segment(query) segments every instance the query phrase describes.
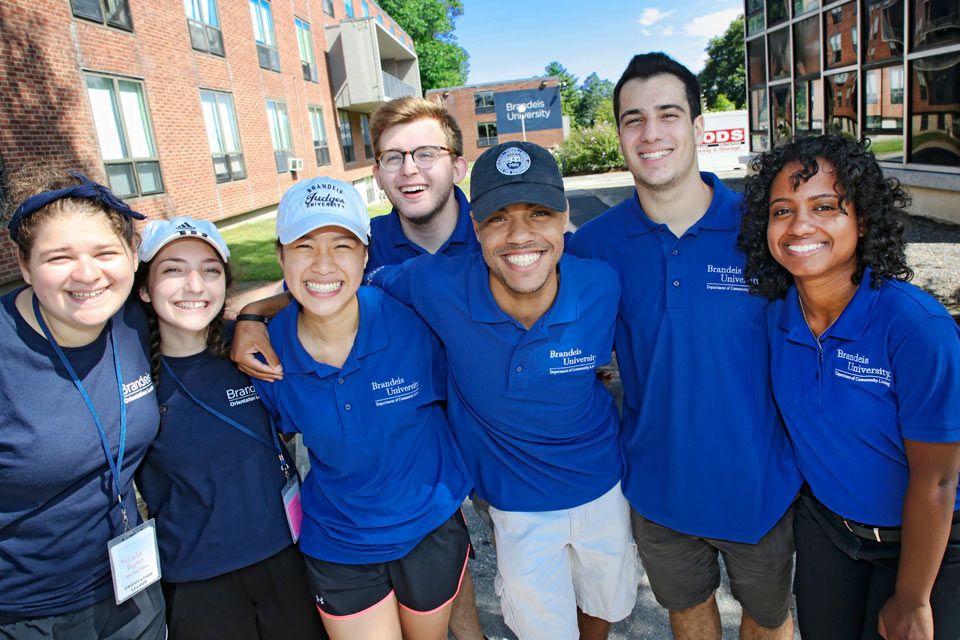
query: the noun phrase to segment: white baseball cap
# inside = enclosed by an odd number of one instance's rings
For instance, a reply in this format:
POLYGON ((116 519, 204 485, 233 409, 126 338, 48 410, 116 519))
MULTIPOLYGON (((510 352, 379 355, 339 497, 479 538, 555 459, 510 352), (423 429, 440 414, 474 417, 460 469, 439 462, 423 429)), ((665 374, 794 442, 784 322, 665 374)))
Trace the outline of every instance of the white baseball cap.
POLYGON ((172 241, 183 238, 198 238, 206 241, 214 248, 225 263, 229 260, 230 252, 226 243, 214 224, 207 220, 198 220, 184 216, 179 216, 169 220, 151 220, 146 224, 138 252, 139 260, 145 262, 153 259, 160 250, 172 241))
POLYGON ((344 228, 358 237, 365 245, 369 243, 370 229, 370 219, 365 203, 356 189, 349 183, 324 177, 299 182, 288 189, 282 198, 278 208, 276 226, 276 234, 281 244, 288 244, 318 228, 326 226, 336 226, 344 228))

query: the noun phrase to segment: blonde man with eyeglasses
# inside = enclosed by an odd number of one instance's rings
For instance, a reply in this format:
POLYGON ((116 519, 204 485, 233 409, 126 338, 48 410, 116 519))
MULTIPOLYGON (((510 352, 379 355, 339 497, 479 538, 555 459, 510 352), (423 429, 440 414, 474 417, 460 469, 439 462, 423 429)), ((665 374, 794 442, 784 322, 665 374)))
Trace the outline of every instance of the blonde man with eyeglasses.
POLYGON ((463 152, 462 132, 456 122, 444 106, 416 97, 405 97, 390 101, 374 112, 370 119, 373 148, 377 162, 373 168, 374 177, 394 208, 388 215, 375 218, 371 221, 371 242, 367 273, 381 266, 396 264, 425 253, 455 255, 476 252, 479 248, 469 215, 470 206, 463 192, 456 186, 466 175, 468 168, 463 152))

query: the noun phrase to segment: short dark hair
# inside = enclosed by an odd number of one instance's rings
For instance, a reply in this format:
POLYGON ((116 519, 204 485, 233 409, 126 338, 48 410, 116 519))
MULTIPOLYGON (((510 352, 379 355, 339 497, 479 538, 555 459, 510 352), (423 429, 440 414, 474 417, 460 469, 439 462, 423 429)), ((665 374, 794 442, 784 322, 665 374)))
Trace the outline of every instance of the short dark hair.
POLYGON ((683 83, 692 121, 701 114, 700 89, 697 77, 688 69, 662 52, 635 55, 620 78, 615 87, 613 95, 613 106, 616 123, 618 130, 620 125, 620 94, 623 87, 627 82, 633 79, 645 79, 659 75, 671 75, 677 78, 683 83))
POLYGON ((852 204, 863 234, 856 246, 857 267, 851 279, 854 284, 859 285, 868 266, 872 271, 871 287, 879 288, 884 279, 911 280, 913 272, 906 264, 904 230, 900 217, 910 198, 895 178, 885 179, 867 140, 859 142, 836 135, 795 137, 787 143, 755 157, 750 164, 755 174, 748 177, 746 181, 738 248, 746 254, 745 278, 752 292, 773 300, 783 298, 793 283, 793 276, 773 258, 768 246, 767 233, 771 185, 787 164, 797 162, 802 168, 789 177, 795 190, 802 181, 807 181, 820 170, 820 160, 833 165, 840 205, 852 204))

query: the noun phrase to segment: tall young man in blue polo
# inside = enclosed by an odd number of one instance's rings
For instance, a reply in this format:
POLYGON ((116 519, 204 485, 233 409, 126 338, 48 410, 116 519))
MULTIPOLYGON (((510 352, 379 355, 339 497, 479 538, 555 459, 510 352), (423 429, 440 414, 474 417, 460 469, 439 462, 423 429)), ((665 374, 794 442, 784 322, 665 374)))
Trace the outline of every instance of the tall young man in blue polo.
POLYGON ((801 483, 788 440, 772 400, 769 379, 769 356, 764 325, 764 302, 749 294, 742 275, 745 257, 734 249, 739 227, 739 198, 714 175, 698 171, 696 147, 703 135, 698 83, 692 72, 661 53, 635 56, 614 89, 614 109, 622 152, 636 185, 636 195, 580 228, 569 245, 573 254, 604 259, 618 271, 623 290, 616 330, 616 350, 625 393, 623 410, 624 492, 633 507, 634 536, 656 599, 667 609, 676 640, 720 640, 721 628, 714 593, 719 584, 718 552, 723 554, 733 594, 743 606, 740 638, 793 639, 793 624, 790 609, 793 543, 791 506, 801 483))
POLYGON ((497 588, 506 622, 522 640, 603 639, 611 623, 629 615, 636 598, 637 561, 629 530, 629 509, 620 489, 619 419, 612 398, 594 372, 610 359, 620 288, 616 275, 604 262, 563 255, 567 205, 557 164, 546 150, 532 143, 508 142, 488 149, 474 164, 471 185, 472 216, 483 254, 456 256, 425 256, 371 273, 368 279, 414 307, 441 339, 449 364, 448 417, 478 494, 490 502, 498 561, 497 588))

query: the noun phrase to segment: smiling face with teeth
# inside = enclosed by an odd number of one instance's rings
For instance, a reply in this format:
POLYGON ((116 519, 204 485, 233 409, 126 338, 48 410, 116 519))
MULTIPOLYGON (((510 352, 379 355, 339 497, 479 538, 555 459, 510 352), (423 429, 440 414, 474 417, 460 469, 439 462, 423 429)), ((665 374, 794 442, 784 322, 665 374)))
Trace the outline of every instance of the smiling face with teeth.
MULTIPOLYGON (((40 304, 44 319, 57 342, 63 346, 82 346, 95 340, 111 316, 115 314, 125 302, 132 286, 137 260, 135 252, 117 233, 104 214, 73 211, 68 205, 63 211, 44 220, 36 230, 29 256, 17 256, 22 277, 31 287, 40 304)), ((31 309, 24 317, 33 317, 31 309)), ((18 308, 23 309, 18 295, 18 308)))
POLYGON ((150 262, 146 284, 138 292, 141 298, 151 304, 156 313, 162 340, 167 343, 174 334, 196 338, 205 346, 207 327, 219 313, 225 301, 226 283, 225 269, 221 258, 209 243, 201 239, 188 237, 171 242, 162 248, 150 262))
POLYGON ((788 163, 771 183, 767 240, 772 257, 792 274, 799 287, 812 282, 832 282, 845 288, 853 287, 851 278, 857 268, 857 247, 859 239, 863 234, 852 202, 841 202, 837 192, 834 165, 818 157, 819 171, 806 181, 800 180, 797 189, 793 189, 794 175, 804 167, 798 162, 788 163))
POLYGON ((696 154, 696 149, 703 136, 703 115, 692 118, 683 82, 677 76, 662 74, 646 78, 634 78, 624 83, 620 95, 619 140, 622 154, 639 190, 666 190, 683 188, 700 180, 696 154))
MULTIPOLYGON (((384 171, 375 163, 373 170, 375 180, 405 222, 421 226, 429 224, 441 215, 449 215, 454 222, 460 212, 452 187, 464 179, 467 169, 467 160, 450 153, 442 153, 436 165, 426 169, 418 167, 413 160, 412 155, 405 155, 402 167, 394 172, 384 171)), ((381 135, 378 148, 411 151, 422 146, 451 146, 439 122, 431 117, 399 124, 387 128, 381 135)))
POLYGON ((482 249, 482 253, 489 270, 489 282, 494 298, 502 310, 518 320, 532 308, 543 307, 541 314, 552 303, 557 291, 557 266, 565 245, 563 236, 568 214, 529 203, 511 204, 490 215, 480 223, 473 223, 482 249))
POLYGON ((283 269, 284 278, 293 297, 301 304, 303 312, 314 319, 328 320, 342 318, 358 313, 356 293, 361 283, 367 259, 366 246, 351 232, 339 226, 325 226, 313 230, 290 243, 278 248, 278 258, 283 269))

